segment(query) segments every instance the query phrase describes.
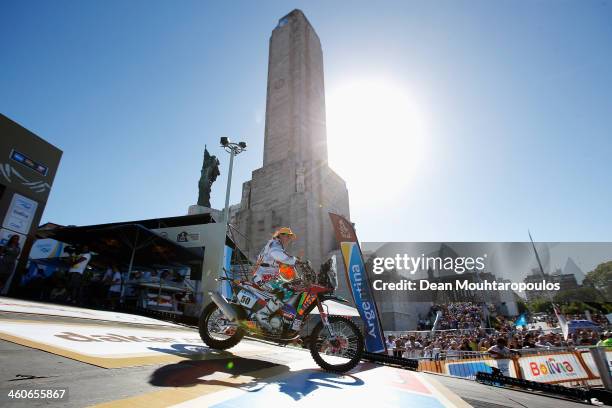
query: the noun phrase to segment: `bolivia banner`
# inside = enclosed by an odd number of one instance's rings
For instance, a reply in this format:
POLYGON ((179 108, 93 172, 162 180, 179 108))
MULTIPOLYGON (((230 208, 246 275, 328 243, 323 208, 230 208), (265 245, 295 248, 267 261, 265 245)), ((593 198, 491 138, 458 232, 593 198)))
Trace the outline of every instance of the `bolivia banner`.
POLYGON ((334 227, 336 237, 340 245, 343 257, 347 279, 355 304, 364 323, 366 332, 365 339, 365 347, 368 352, 386 352, 386 347, 380 320, 375 302, 370 287, 369 280, 367 275, 363 258, 354 229, 351 223, 341 216, 336 214, 330 213, 331 220, 334 227))

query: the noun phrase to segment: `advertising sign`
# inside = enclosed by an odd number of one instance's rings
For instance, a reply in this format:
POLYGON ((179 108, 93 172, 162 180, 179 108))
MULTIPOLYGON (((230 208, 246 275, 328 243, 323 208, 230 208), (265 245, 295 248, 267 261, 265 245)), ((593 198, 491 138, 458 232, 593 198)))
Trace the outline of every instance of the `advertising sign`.
POLYGON ((163 237, 180 245, 186 247, 201 247, 205 246, 205 239, 207 235, 207 224, 203 224, 201 225, 191 225, 175 227, 152 229, 152 231, 163 237))
MULTIPOLYGON (((227 244, 224 248, 224 269, 226 277, 231 277, 231 261, 233 250, 227 244)), ((229 299, 232 297, 232 293, 231 284, 227 281, 222 281, 220 285, 221 290, 220 291, 221 295, 227 299, 229 299)))
MULTIPOLYGON (((593 357, 589 351, 584 351, 580 354, 583 360, 588 368, 593 374, 595 377, 600 378, 599 370, 593 358, 593 357)), ((612 351, 606 351, 606 358, 608 365, 610 369, 610 373, 612 376, 612 351)))
POLYGON ((30 251, 29 256, 30 259, 43 259, 56 258, 60 257, 64 255, 64 250, 65 244, 53 239, 47 238, 45 239, 38 239, 33 245, 30 251))
POLYGON ((519 365, 521 369, 523 378, 532 381, 551 383, 572 381, 586 379, 590 378, 587 373, 574 354, 558 354, 541 356, 523 357, 519 358, 519 365))
POLYGON ((22 234, 27 235, 29 232, 38 204, 37 202, 16 193, 12 197, 11 203, 4 219, 3 223, 3 227, 22 234))
POLYGON ((368 352, 386 352, 386 347, 381 323, 376 304, 373 297, 363 258, 354 229, 348 220, 341 216, 330 213, 330 215, 337 239, 340 245, 344 261, 346 276, 355 304, 364 323, 365 329, 365 347, 368 352))
POLYGON ((509 376, 517 379, 517 377, 512 360, 508 359, 503 359, 495 360, 490 359, 486 360, 468 361, 450 362, 446 361, 445 370, 448 375, 471 379, 474 380, 478 372, 492 373, 492 367, 499 368, 503 375, 509 376))

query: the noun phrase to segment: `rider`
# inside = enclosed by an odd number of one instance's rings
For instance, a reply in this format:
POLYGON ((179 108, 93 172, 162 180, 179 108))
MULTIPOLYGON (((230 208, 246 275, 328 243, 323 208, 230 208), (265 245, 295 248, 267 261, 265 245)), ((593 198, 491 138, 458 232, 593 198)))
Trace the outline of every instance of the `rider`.
POLYGON ((295 278, 295 270, 292 266, 301 261, 297 257, 289 255, 285 250, 296 237, 289 227, 282 227, 277 230, 262 250, 257 259, 257 269, 254 275, 253 281, 263 289, 269 292, 283 291, 284 298, 281 300, 277 296, 273 296, 255 315, 259 324, 268 330, 274 330, 269 321, 270 316, 282 307, 288 296, 282 285, 286 282, 290 281, 295 278))

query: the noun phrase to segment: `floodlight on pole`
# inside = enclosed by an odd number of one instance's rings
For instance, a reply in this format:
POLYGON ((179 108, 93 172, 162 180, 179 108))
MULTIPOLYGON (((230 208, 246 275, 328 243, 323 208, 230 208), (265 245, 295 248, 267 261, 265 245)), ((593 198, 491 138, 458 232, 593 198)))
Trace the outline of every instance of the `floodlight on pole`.
POLYGON ((230 153, 230 159, 228 171, 227 188, 226 190, 225 205, 220 222, 224 224, 225 228, 223 228, 223 238, 220 252, 219 263, 219 272, 223 271, 223 264, 225 248, 225 239, 227 232, 227 225, 229 221, 229 204, 234 156, 235 156, 246 150, 247 144, 244 142, 234 143, 227 137, 221 137, 220 140, 221 147, 223 147, 226 152, 230 153))

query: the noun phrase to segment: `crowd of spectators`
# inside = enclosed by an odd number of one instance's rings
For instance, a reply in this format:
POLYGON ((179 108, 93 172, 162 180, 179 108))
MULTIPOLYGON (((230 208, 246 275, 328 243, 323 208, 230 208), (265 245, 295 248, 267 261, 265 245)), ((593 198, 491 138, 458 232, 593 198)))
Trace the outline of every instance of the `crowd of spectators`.
MULTIPOLYGON (((559 325, 555 319, 550 321, 550 328, 534 322, 523 327, 517 326, 503 316, 497 315, 493 308, 487 308, 485 313, 481 306, 467 302, 436 305, 432 309, 428 331, 418 331, 387 336, 387 348, 395 357, 414 358, 420 357, 436 359, 440 358, 453 359, 485 352, 490 354, 503 345, 512 352, 521 353, 533 349, 573 348, 579 346, 607 345, 606 341, 612 346, 612 331, 604 331, 609 324, 605 316, 598 314, 591 314, 591 320, 600 325, 601 330, 578 330, 571 332, 566 340, 560 330, 551 330, 559 325), (435 331, 430 331, 437 311, 441 312, 435 331), (487 320, 492 320, 491 329, 487 320), (483 316, 487 312, 489 316, 483 316)), ((583 315, 567 315, 566 320, 585 319, 583 315)), ((421 326, 427 325, 420 321, 421 326)))
MULTIPOLYGON (((604 327, 609 324, 608 320, 604 314, 595 312, 590 312, 588 315, 585 313, 565 314, 564 316, 567 321, 572 320, 590 320, 600 326, 604 327)), ((557 326, 558 324, 555 314, 544 314, 540 318, 540 316, 530 319, 530 323, 545 322, 550 328, 557 326)))

